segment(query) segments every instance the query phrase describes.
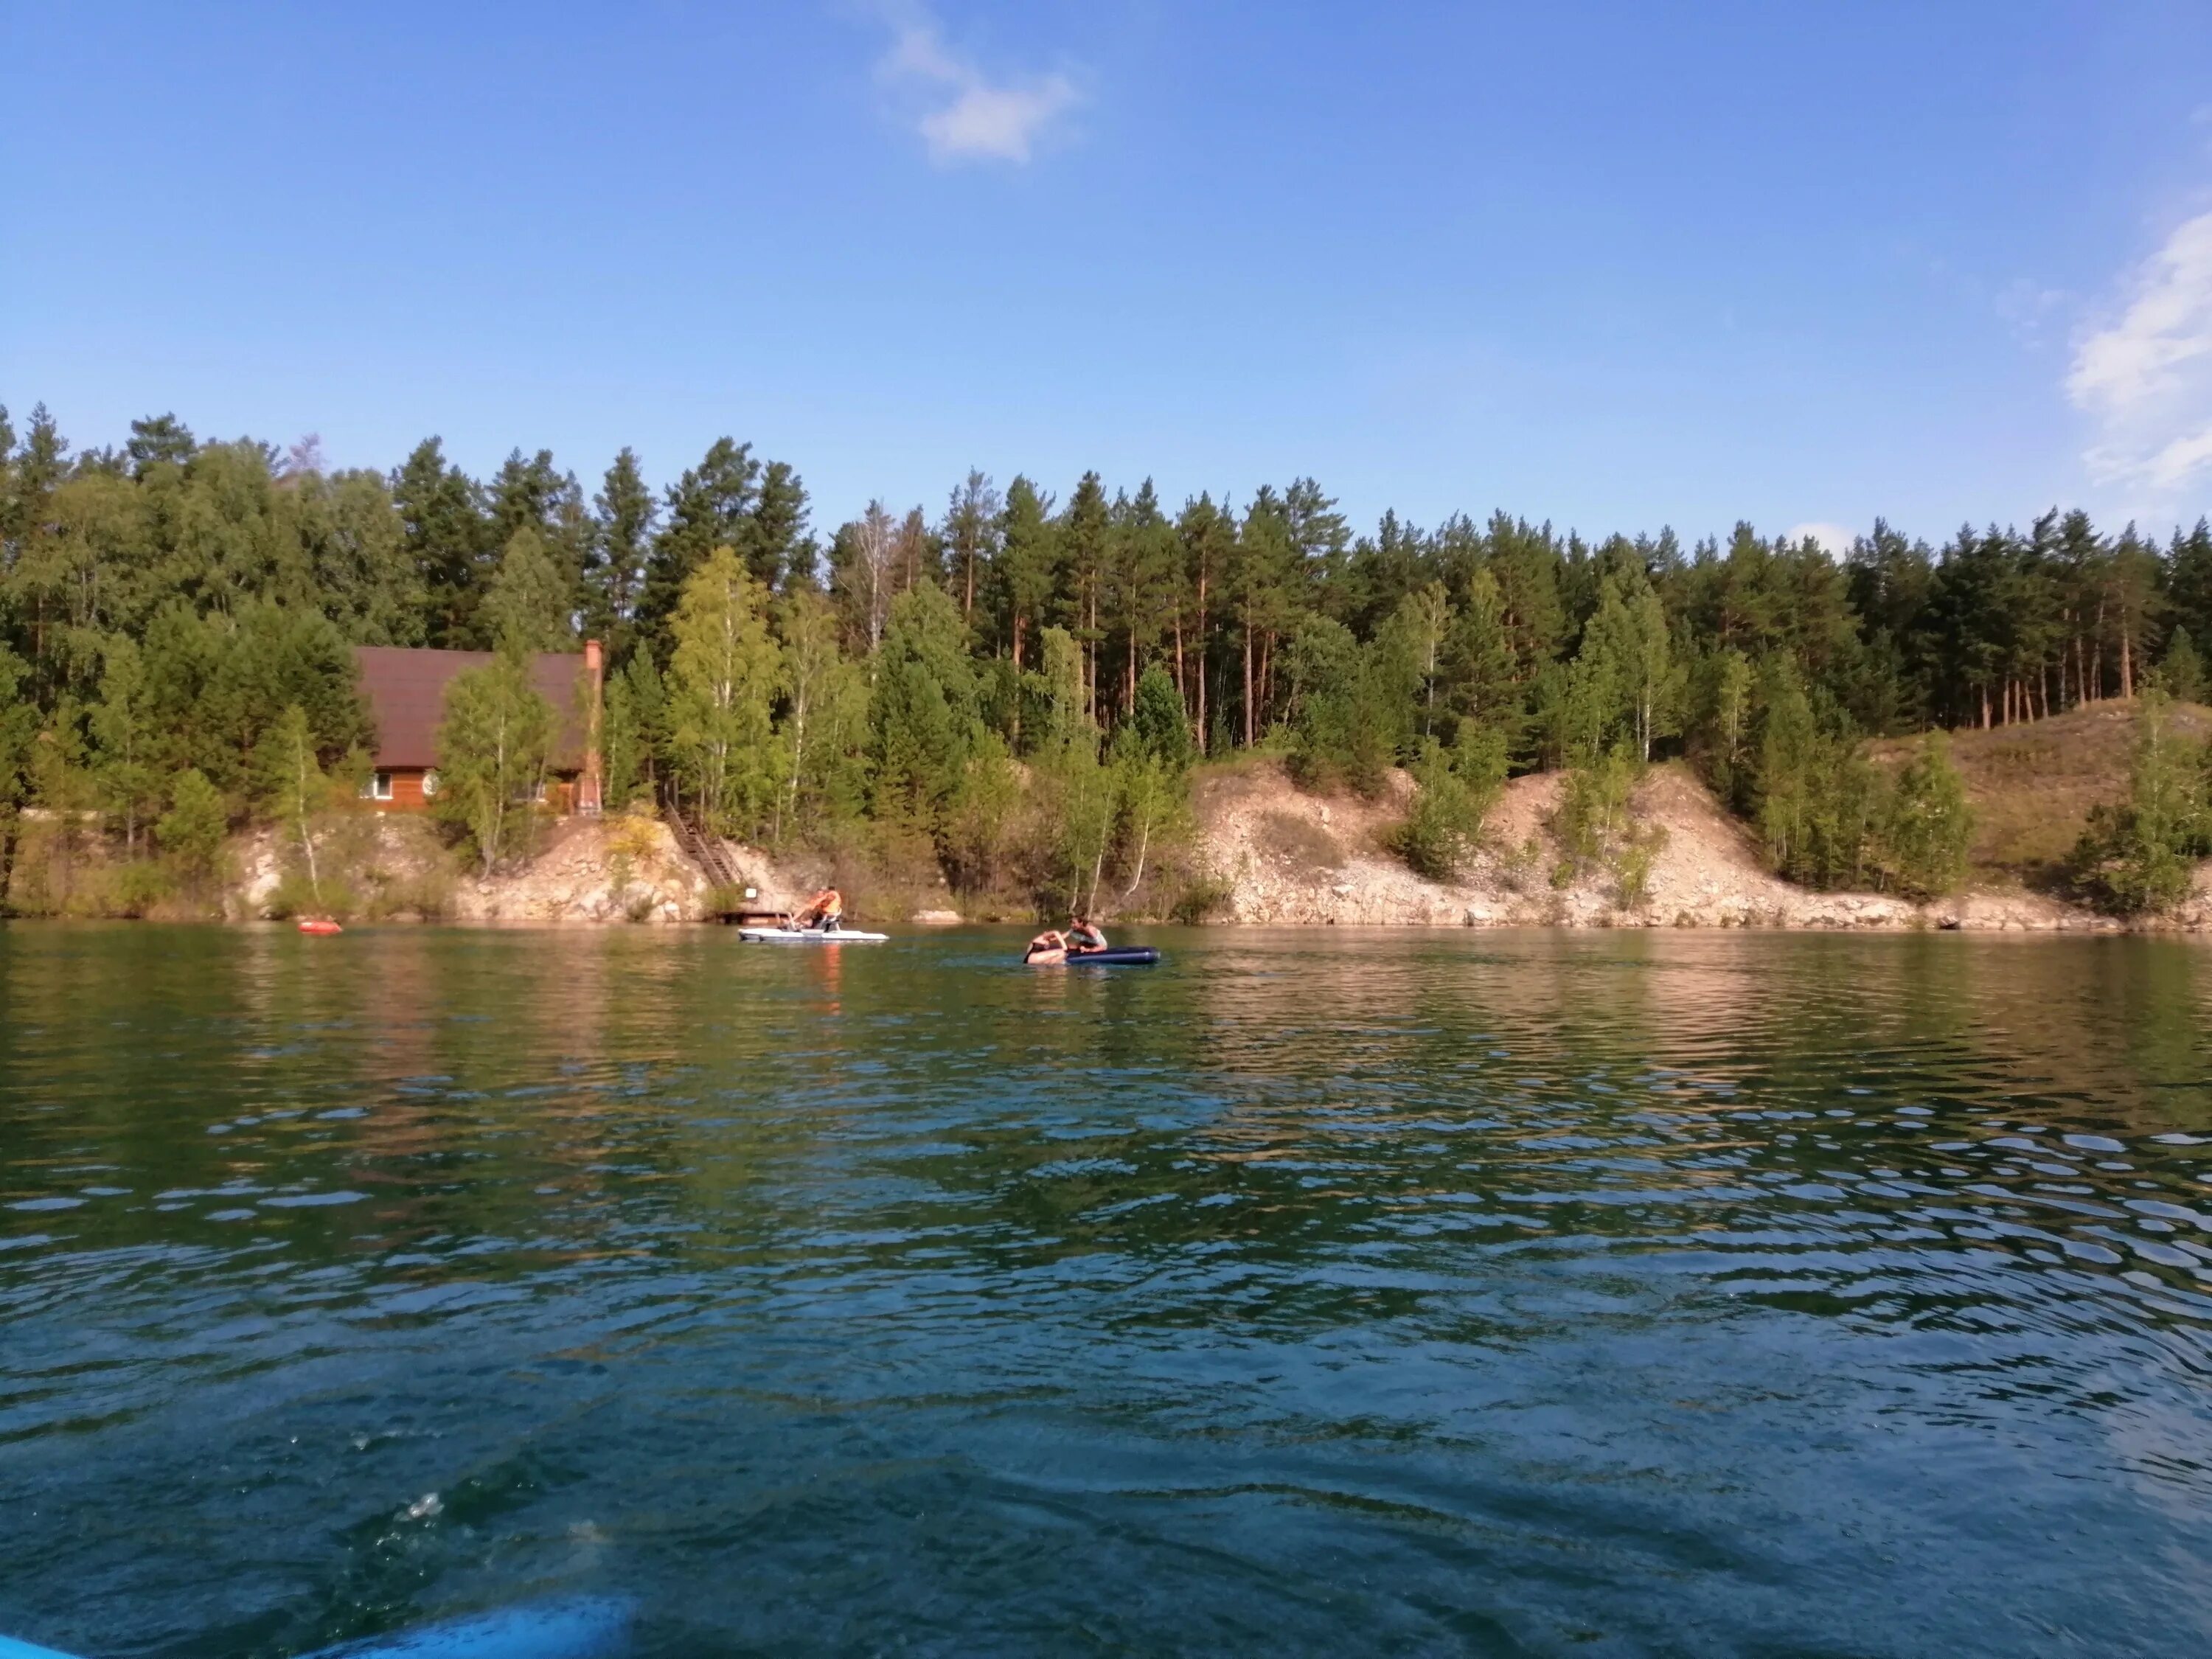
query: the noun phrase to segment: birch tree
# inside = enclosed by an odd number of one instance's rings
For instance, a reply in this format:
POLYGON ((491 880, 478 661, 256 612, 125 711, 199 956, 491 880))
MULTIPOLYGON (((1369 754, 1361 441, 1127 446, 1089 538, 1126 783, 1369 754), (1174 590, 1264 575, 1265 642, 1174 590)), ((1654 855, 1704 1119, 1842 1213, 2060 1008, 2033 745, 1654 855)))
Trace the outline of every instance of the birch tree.
POLYGON ((545 777, 556 717, 552 706, 532 687, 526 659, 518 653, 504 650, 485 666, 465 672, 448 683, 435 741, 439 782, 432 809, 438 817, 459 828, 471 842, 487 879, 522 839, 545 777))
POLYGON ((672 749, 677 769, 706 825, 717 834, 751 835, 765 822, 774 798, 777 765, 770 711, 784 681, 782 664, 767 624, 767 592, 739 561, 733 549, 722 545, 686 580, 670 628, 674 644, 668 678, 672 749))

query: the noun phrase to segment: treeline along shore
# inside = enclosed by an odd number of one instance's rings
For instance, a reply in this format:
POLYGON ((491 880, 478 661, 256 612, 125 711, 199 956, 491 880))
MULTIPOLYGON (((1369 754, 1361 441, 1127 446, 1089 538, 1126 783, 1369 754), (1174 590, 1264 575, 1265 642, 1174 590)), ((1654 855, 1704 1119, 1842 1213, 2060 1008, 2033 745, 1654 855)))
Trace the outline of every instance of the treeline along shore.
POLYGON ((172 415, 134 422, 121 447, 72 448, 41 405, 17 425, 0 409, 0 902, 14 914, 163 915, 259 913, 453 914, 461 889, 520 881, 574 834, 561 809, 586 811, 619 896, 663 811, 775 867, 830 873, 885 908, 933 902, 1002 916, 1066 909, 1194 919, 1250 914, 1255 853, 1252 788, 1345 803, 1357 854, 1448 895, 1496 878, 1563 896, 1601 885, 1624 917, 1649 911, 1674 820, 1650 805, 1693 790, 1765 880, 1924 908, 1990 884, 2125 918, 2182 915, 2211 839, 2199 645, 2212 644, 2212 526, 2155 538, 2056 510, 2024 526, 1963 527, 1937 545, 1878 524, 1843 557, 1750 526, 1685 547, 1670 531, 1591 540, 1500 514, 1419 528, 1390 514, 1361 535, 1313 479, 1171 504, 1089 472, 1060 490, 971 471, 934 511, 884 506, 819 527, 798 471, 726 438, 657 491, 627 448, 588 487, 543 449, 474 479, 427 439, 389 471, 329 467, 317 442, 203 441, 172 415), (1962 769, 1948 732, 2063 732, 2108 708, 2125 755, 2060 845, 1994 860, 1982 846, 1993 791, 2033 792, 2033 767, 1962 769), (423 816, 404 830, 376 814, 378 732, 356 647, 487 653, 444 684, 423 816), (589 708, 553 707, 532 662, 594 641, 589 708), (588 731, 589 787, 548 796, 565 731, 588 731))

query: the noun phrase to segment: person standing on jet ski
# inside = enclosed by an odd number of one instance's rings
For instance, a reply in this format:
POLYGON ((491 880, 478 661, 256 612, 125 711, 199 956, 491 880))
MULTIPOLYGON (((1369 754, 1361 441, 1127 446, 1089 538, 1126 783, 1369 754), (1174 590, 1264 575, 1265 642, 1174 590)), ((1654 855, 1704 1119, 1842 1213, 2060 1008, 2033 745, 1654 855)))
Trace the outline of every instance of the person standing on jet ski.
POLYGON ((817 927, 824 933, 834 929, 842 919, 842 896, 834 886, 825 886, 809 902, 793 921, 793 926, 798 928, 817 927))

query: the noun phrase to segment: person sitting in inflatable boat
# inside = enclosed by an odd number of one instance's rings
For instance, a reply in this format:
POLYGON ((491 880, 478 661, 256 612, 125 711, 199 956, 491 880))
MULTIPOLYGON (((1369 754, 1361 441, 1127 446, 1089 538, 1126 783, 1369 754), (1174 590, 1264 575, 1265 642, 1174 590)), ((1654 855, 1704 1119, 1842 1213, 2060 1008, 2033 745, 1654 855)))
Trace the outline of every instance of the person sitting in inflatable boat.
POLYGON ((1086 916, 1077 915, 1072 918, 1066 932, 1067 946, 1072 954, 1109 949, 1109 943, 1102 930, 1086 916))
POLYGON ((1026 949, 1024 958, 1025 963, 1049 965, 1066 962, 1068 955, 1066 939, 1060 932, 1048 929, 1032 939, 1026 949))

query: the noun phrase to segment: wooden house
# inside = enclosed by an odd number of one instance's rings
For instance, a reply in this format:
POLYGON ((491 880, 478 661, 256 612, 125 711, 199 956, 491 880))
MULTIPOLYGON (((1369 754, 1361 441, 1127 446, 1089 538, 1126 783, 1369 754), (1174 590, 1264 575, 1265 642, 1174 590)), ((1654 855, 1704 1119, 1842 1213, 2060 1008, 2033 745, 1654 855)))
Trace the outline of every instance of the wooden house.
MULTIPOLYGON (((421 811, 436 793, 436 732, 442 719, 446 689, 459 673, 492 663, 492 653, 367 646, 356 647, 362 690, 369 706, 377 733, 373 772, 362 792, 379 810, 421 811)), ((556 734, 544 799, 556 814, 598 813, 602 803, 599 738, 604 693, 604 661, 599 641, 587 641, 580 653, 538 653, 530 663, 532 684, 556 712, 556 734)))

